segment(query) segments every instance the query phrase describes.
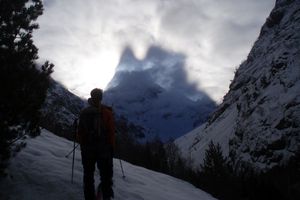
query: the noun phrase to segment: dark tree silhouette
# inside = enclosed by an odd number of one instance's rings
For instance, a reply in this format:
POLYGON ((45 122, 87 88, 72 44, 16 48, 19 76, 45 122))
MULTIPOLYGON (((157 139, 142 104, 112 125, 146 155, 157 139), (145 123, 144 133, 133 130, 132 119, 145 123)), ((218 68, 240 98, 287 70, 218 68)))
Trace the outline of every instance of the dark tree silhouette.
POLYGON ((221 175, 224 171, 224 169, 226 165, 226 159, 223 157, 222 152, 221 146, 218 144, 216 145, 211 141, 208 148, 205 153, 205 156, 203 165, 201 165, 201 168, 202 172, 216 176, 216 177, 221 176, 221 175))
POLYGON ((1 94, 0 103, 0 172, 5 166, 5 162, 10 156, 10 144, 17 138, 26 134, 34 136, 39 134, 39 109, 44 101, 49 84, 49 77, 52 72, 53 64, 47 62, 40 66, 35 63, 38 58, 38 48, 33 44, 32 35, 33 30, 38 28, 38 24, 33 22, 43 13, 43 6, 41 0, 19 0, 15 1, 7 0, 1 0, 0 3, 0 96, 1 94))
POLYGON ((216 145, 211 141, 208 148, 205 153, 205 157, 203 161, 203 165, 200 166, 201 171, 200 172, 201 179, 200 179, 202 183, 200 185, 208 191, 217 196, 220 197, 220 194, 224 194, 225 193, 224 188, 225 188, 223 184, 228 180, 228 171, 229 173, 227 162, 222 153, 222 150, 220 144, 216 144, 216 145))

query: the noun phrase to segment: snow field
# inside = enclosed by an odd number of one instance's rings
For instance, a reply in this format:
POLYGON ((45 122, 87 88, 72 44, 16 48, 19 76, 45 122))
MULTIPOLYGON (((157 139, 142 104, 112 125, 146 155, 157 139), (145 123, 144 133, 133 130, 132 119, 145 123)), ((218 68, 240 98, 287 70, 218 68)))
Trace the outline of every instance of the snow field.
MULTIPOLYGON (((84 199, 83 195, 82 168, 80 151, 78 148, 75 153, 74 184, 71 183, 71 178, 72 156, 66 159, 65 155, 72 150, 73 146, 72 142, 57 136, 46 130, 43 130, 40 137, 27 139, 27 146, 11 160, 10 166, 8 168, 8 176, 0 181, 0 200, 64 200, 77 200, 84 199)), ((148 170, 141 167, 135 166, 122 160, 122 162, 126 177, 124 180, 122 177, 122 173, 119 160, 114 159, 114 182, 115 200, 194 200, 198 199, 205 200, 211 200, 215 199, 210 195, 196 188, 192 185, 188 183, 170 176, 148 170)), ((95 175, 96 184, 98 184, 98 171, 95 175)))

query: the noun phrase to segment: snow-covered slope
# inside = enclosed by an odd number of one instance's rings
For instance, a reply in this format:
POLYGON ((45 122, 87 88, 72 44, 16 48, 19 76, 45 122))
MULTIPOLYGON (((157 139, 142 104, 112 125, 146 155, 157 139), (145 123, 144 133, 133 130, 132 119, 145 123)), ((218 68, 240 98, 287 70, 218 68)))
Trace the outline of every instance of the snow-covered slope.
POLYGON ((230 139, 234 137, 235 125, 237 118, 238 113, 234 105, 232 109, 227 109, 222 115, 220 120, 212 125, 213 126, 208 126, 206 123, 193 130, 185 135, 175 140, 175 144, 178 146, 181 151, 182 155, 186 158, 193 160, 193 164, 196 168, 200 166, 203 162, 205 155, 205 151, 208 147, 210 141, 213 141, 215 144, 218 143, 221 145, 224 156, 228 156, 230 151, 229 144, 230 139))
POLYGON ((176 138, 189 131, 205 121, 206 121, 208 114, 212 112, 215 107, 215 103, 203 92, 197 90, 193 84, 188 83, 184 67, 184 61, 185 57, 179 53, 169 52, 158 47, 150 47, 144 59, 140 60, 136 58, 130 48, 125 49, 121 58, 115 75, 104 95, 105 101, 109 106, 113 104, 116 115, 124 116, 133 123, 144 128, 146 137, 151 138, 158 135, 164 140, 171 138, 176 138))
POLYGON ((285 163, 295 152, 300 144, 300 0, 278 0, 275 7, 263 26, 259 37, 248 56, 247 60, 242 63, 236 72, 233 82, 231 83, 229 92, 225 96, 223 102, 217 109, 215 113, 211 116, 207 124, 189 133, 176 141, 176 142, 186 156, 190 156, 195 159, 196 164, 202 163, 204 151, 207 147, 210 140, 220 143, 223 148, 225 155, 229 155, 237 161, 247 162, 260 169, 266 169, 276 165, 285 163))
MULTIPOLYGON (((67 159, 65 156, 73 147, 73 143, 65 139, 59 137, 43 129, 41 136, 31 139, 27 139, 27 147, 24 149, 13 158, 8 169, 8 176, 0 181, 0 199, 11 200, 70 200, 83 199, 82 178, 82 169, 80 151, 76 149, 75 160, 74 181, 71 185, 71 172, 72 158, 67 159)), ((181 180, 159 173, 155 172, 139 167, 130 164, 123 161, 123 167, 127 178, 123 179, 118 159, 114 161, 114 182, 115 200, 174 200, 211 200, 215 199, 210 195, 181 180)))

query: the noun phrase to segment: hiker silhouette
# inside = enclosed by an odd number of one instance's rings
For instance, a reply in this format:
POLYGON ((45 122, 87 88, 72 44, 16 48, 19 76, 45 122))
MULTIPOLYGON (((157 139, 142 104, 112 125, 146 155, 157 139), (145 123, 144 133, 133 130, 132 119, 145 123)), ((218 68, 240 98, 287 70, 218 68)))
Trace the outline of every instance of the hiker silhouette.
POLYGON ((102 193, 103 197, 103 200, 111 199, 114 195, 112 187, 113 167, 113 155, 115 144, 115 127, 112 109, 109 107, 101 104, 103 92, 101 89, 96 88, 91 91, 91 96, 88 100, 89 105, 81 111, 80 115, 79 124, 77 135, 77 141, 80 143, 81 149, 82 162, 84 171, 84 175, 83 179, 84 183, 84 192, 85 200, 95 200, 96 196, 95 192, 94 177, 95 166, 96 164, 100 174, 100 180, 101 182, 98 187, 98 194, 102 193))

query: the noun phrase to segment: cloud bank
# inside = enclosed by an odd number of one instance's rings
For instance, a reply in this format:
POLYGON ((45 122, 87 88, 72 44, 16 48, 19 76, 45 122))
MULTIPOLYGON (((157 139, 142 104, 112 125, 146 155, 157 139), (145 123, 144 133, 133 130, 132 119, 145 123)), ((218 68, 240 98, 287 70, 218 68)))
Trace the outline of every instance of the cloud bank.
POLYGON ((275 0, 228 0, 224 1, 198 0, 112 0, 108 1, 102 0, 44 0, 45 9, 44 14, 39 19, 40 28, 34 35, 35 42, 40 49, 39 53, 41 60, 48 59, 56 65, 54 77, 65 85, 72 91, 81 96, 87 96, 90 90, 95 87, 105 87, 113 76, 124 48, 129 45, 133 48, 134 53, 137 58, 142 60, 150 46, 156 45, 175 52, 182 52, 186 57, 185 69, 191 82, 196 82, 198 87, 205 91, 215 100, 221 102, 223 95, 227 92, 230 81, 233 77, 234 70, 246 57, 259 33, 260 28, 274 5, 275 0))

